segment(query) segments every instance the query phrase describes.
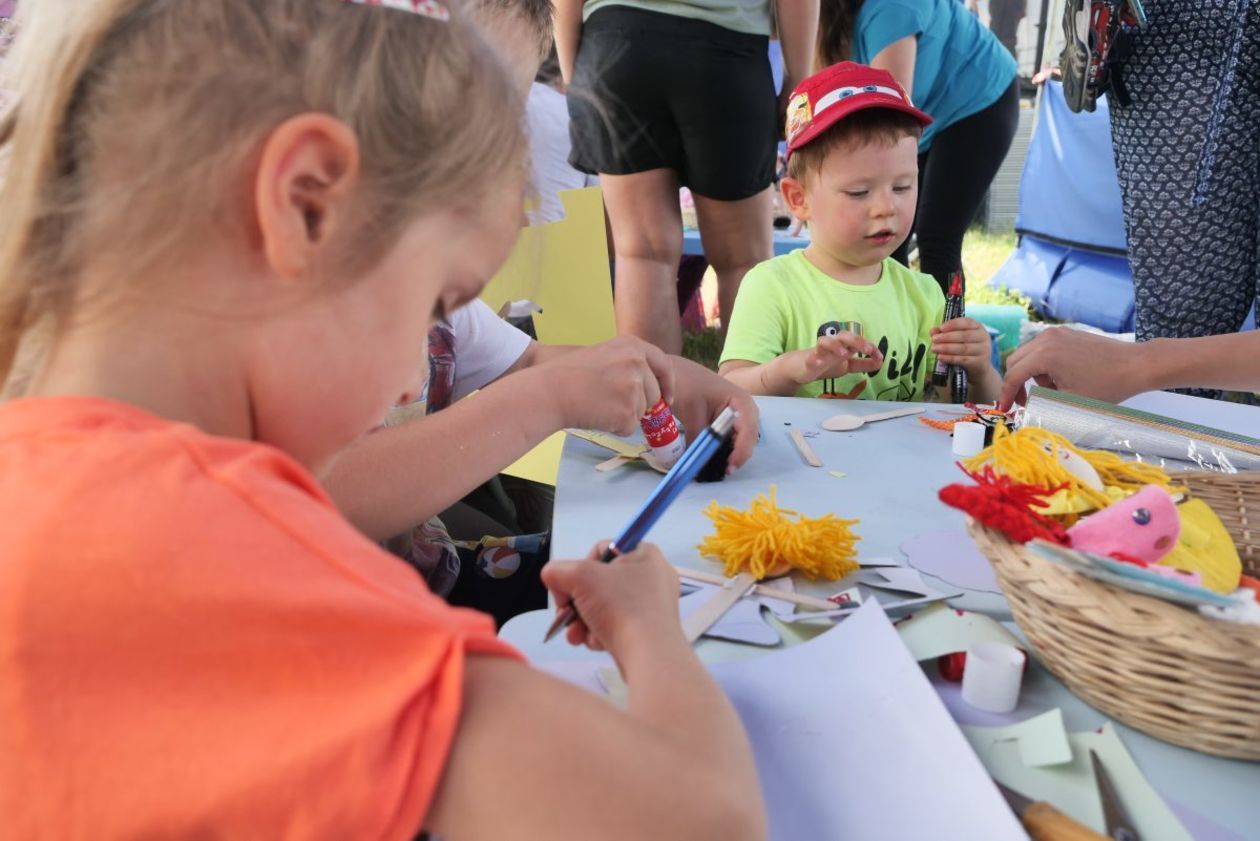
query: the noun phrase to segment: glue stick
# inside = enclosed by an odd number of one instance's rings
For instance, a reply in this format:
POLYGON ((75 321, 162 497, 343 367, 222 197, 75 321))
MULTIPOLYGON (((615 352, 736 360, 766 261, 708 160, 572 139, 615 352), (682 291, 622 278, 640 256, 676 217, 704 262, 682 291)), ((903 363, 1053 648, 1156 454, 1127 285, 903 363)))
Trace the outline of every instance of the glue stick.
POLYGON ((665 468, 672 467, 685 450, 686 443, 678 424, 671 410, 664 400, 659 400, 639 421, 651 453, 652 458, 665 468))

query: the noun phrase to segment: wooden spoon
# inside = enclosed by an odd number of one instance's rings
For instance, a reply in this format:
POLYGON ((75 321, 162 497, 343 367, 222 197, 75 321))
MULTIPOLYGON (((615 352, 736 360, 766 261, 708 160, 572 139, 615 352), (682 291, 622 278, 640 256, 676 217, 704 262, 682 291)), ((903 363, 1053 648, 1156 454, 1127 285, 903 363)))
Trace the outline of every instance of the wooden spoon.
POLYGON ((822 422, 821 427, 828 431, 852 431, 860 428, 867 423, 922 413, 926 410, 922 407, 907 407, 905 408, 861 416, 850 414, 840 414, 833 416, 822 422))

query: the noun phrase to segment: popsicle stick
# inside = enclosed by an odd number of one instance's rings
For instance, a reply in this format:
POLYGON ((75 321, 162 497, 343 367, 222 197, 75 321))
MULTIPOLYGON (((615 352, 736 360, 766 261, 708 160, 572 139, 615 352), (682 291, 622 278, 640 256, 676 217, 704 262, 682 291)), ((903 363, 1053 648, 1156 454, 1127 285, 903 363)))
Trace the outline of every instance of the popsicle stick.
POLYGON ((816 454, 812 447, 798 429, 788 430, 789 436, 804 459, 806 463, 813 467, 822 467, 823 463, 816 454))
MULTIPOLYGON (((780 590, 769 586, 758 584, 752 590, 757 596, 782 601, 815 610, 832 610, 836 608, 835 604, 826 600, 789 591, 780 590)), ((681 578, 707 583, 722 585, 729 580, 724 576, 699 570, 675 566, 676 570, 681 578)))
POLYGON ((630 463, 634 459, 624 456, 618 455, 596 465, 595 470, 599 472, 610 472, 630 463))
POLYGON ((716 622, 740 599, 751 591, 756 583, 756 579, 750 572, 742 572, 728 580, 723 587, 710 598, 682 620, 684 635, 689 643, 693 643, 716 622))

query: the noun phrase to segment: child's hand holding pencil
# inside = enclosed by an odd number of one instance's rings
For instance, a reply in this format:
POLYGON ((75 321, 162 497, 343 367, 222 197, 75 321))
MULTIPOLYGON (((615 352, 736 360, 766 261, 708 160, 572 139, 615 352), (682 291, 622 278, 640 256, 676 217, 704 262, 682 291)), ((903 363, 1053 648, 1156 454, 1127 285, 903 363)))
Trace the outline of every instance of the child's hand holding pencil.
POLYGON ((585 645, 594 650, 609 650, 621 661, 627 645, 685 644, 678 615, 679 577, 655 545, 642 543, 635 549, 617 557, 616 563, 600 563, 608 544, 606 540, 595 547, 583 561, 551 561, 542 570, 542 580, 562 608, 571 604, 576 606, 580 617, 567 626, 567 640, 574 645, 585 645))

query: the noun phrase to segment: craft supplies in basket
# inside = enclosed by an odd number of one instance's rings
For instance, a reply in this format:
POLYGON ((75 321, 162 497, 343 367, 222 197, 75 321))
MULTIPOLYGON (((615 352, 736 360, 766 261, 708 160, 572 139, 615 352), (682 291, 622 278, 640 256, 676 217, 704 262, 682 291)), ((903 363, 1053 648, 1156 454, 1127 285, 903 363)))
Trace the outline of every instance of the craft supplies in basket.
MULTIPOLYGON (((1076 573, 1041 556, 1031 547, 1014 542, 996 530, 969 519, 968 528, 981 551, 990 559, 1014 616, 1042 663, 1075 693, 1114 719, 1161 739, 1210 754, 1260 761, 1260 626, 1214 620, 1173 602, 1131 592, 1076 573)), ((1260 577, 1260 474, 1204 473, 1178 474, 1190 497, 1207 503, 1233 537, 1245 576, 1260 577)))

